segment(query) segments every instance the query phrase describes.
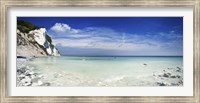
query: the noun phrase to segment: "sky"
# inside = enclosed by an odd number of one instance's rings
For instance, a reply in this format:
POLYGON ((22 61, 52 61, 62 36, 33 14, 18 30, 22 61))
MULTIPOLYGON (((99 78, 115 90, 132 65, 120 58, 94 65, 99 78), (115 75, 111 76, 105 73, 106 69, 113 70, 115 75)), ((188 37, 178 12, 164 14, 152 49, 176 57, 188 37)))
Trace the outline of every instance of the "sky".
POLYGON ((19 17, 16 19, 26 21, 31 23, 37 26, 42 28, 46 28, 47 32, 53 39, 53 43, 60 52, 62 55, 91 56, 183 56, 183 17, 19 17))

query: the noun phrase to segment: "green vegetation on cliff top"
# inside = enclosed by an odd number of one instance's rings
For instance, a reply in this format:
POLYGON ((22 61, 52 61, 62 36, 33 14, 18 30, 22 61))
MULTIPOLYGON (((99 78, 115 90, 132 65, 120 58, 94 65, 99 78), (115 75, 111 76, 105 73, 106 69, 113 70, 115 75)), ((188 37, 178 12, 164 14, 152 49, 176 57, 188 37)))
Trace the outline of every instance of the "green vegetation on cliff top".
POLYGON ((17 20, 17 29, 18 29, 22 32, 27 33, 32 30, 38 29, 40 28, 28 22, 21 20, 17 20))

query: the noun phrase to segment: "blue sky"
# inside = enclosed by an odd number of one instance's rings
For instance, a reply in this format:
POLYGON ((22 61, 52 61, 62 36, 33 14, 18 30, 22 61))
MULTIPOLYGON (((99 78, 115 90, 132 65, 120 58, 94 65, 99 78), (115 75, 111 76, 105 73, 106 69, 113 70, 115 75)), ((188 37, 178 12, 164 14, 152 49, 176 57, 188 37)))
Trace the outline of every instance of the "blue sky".
POLYGON ((18 20, 24 20, 29 22, 40 27, 46 28, 48 33, 52 38, 54 43, 61 53, 63 55, 72 55, 99 56, 103 55, 110 56, 114 55, 127 56, 138 56, 142 55, 155 56, 153 55, 162 56, 183 56, 183 17, 18 17, 18 20))

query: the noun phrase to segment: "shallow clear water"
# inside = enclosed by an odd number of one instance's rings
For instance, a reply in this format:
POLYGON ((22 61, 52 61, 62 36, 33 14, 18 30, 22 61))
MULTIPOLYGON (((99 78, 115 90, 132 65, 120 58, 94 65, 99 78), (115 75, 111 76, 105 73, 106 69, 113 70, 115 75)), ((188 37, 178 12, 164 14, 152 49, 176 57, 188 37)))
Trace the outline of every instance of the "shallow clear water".
MULTIPOLYGON (((50 82, 51 82, 52 86, 153 86, 157 80, 152 75, 156 73, 161 73, 169 68, 174 68, 174 69, 178 67, 183 68, 183 58, 181 57, 79 57, 65 56, 62 56, 58 57, 51 57, 37 58, 32 61, 29 62, 29 64, 35 67, 35 71, 44 74, 45 76, 44 80, 50 82)), ((171 81, 176 81, 174 80, 175 79, 171 80, 166 79, 166 81, 170 82, 171 81)), ((174 73, 173 69, 169 71, 174 73)))

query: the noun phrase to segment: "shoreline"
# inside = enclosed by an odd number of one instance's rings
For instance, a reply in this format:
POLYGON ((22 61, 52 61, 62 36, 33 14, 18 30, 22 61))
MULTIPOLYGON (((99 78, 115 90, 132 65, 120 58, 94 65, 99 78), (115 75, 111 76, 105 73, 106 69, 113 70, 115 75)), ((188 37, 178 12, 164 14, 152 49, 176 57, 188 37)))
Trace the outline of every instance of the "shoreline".
MULTIPOLYGON (((27 63, 38 57, 25 57, 27 58, 21 57, 23 58, 17 58, 17 86, 62 86, 71 87, 73 86, 78 87, 82 86, 84 87, 88 86, 89 87, 93 86, 102 87, 121 87, 120 85, 124 85, 122 87, 139 86, 147 87, 148 86, 183 86, 183 71, 181 67, 167 68, 161 69, 160 73, 156 71, 155 72, 151 72, 149 77, 153 79, 153 81, 152 82, 146 81, 141 81, 134 84, 130 81, 134 80, 134 78, 125 76, 120 77, 107 78, 109 79, 104 80, 86 79, 82 76, 75 73, 66 72, 62 71, 58 71, 51 74, 51 75, 45 72, 44 73, 40 73, 34 70, 34 69, 38 69, 28 64, 27 63), (52 81, 52 77, 53 79, 55 81, 52 81), (123 83, 124 84, 119 84, 119 83, 123 83), (129 81, 126 80, 128 79, 129 81), (61 81, 64 80, 66 81, 61 81)), ((143 77, 142 79, 145 78, 149 78, 147 77, 143 77)), ((142 64, 146 66, 148 64, 142 64)))

